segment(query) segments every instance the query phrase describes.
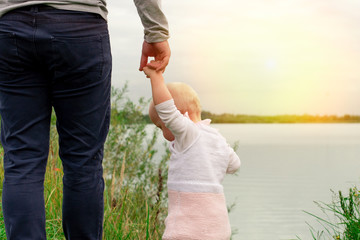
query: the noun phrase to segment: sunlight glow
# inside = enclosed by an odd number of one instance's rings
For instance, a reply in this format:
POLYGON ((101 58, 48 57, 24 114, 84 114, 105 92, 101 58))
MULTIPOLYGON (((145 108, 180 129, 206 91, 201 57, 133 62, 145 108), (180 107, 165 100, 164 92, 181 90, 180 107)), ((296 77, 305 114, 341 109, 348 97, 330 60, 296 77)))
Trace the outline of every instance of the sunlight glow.
MULTIPOLYGON (((360 115, 360 14, 360 2, 356 0, 333 1, 323 0, 312 1, 306 0, 259 0, 255 1, 235 0, 183 0, 181 1, 163 1, 163 8, 169 21, 171 39, 169 39, 172 55, 164 76, 167 81, 182 81, 191 85, 198 93, 204 109, 217 113, 268 114, 335 114, 340 115, 347 114, 360 115)), ((118 86, 122 86, 125 80, 129 80, 130 92, 135 99, 145 96, 150 98, 151 92, 144 84, 143 75, 137 71, 143 34, 141 24, 132 1, 109 1, 109 19, 114 60, 113 83, 118 86)))
MULTIPOLYGON (((198 30, 192 33, 192 41, 183 40, 184 48, 183 53, 191 54, 192 58, 188 69, 192 75, 193 82, 202 79, 206 79, 200 89, 200 97, 205 96, 205 100, 203 104, 205 109, 212 109, 219 105, 218 112, 244 112, 256 114, 340 114, 351 113, 350 109, 356 109, 355 104, 344 103, 344 99, 349 99, 349 90, 346 83, 360 81, 356 73, 360 73, 360 69, 354 65, 360 61, 360 55, 355 55, 353 48, 360 52, 358 45, 353 39, 350 26, 345 24, 344 20, 348 16, 335 16, 330 12, 317 10, 318 3, 307 2, 281 5, 282 1, 274 1, 282 6, 264 1, 260 1, 256 3, 237 3, 238 9, 224 4, 208 12, 217 13, 216 21, 206 22, 193 21, 189 27, 198 30), (215 94, 217 101, 216 105, 213 101, 215 94), (219 109, 224 105, 227 109, 219 109), (325 94, 331 92, 331 96, 325 94), (349 45, 343 44, 348 41, 349 45)), ((353 99, 360 98, 352 94, 353 99)))
POLYGON ((267 69, 271 70, 275 68, 276 68, 277 64, 277 61, 273 59, 268 59, 265 64, 267 69))

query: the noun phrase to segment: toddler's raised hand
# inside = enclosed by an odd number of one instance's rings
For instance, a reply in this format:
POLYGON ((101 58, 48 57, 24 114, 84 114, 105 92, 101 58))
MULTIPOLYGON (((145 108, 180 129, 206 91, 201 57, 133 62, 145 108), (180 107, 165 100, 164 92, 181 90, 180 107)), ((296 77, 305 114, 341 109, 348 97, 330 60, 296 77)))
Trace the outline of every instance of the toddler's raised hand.
MULTIPOLYGON (((156 69, 154 69, 148 66, 145 66, 143 69, 144 72, 147 77, 148 78, 149 78, 155 75, 160 74, 161 74, 161 71, 158 71, 157 73, 156 69)), ((153 63, 157 61, 153 60, 149 63, 153 63)))
MULTIPOLYGON (((164 79, 162 73, 164 71, 158 71, 150 65, 147 65, 147 66, 143 68, 144 73, 146 74, 147 78, 150 78, 153 100, 154 104, 157 105, 165 101, 172 99, 172 97, 164 81, 164 79)), ((155 62, 150 62, 153 63, 155 62)))

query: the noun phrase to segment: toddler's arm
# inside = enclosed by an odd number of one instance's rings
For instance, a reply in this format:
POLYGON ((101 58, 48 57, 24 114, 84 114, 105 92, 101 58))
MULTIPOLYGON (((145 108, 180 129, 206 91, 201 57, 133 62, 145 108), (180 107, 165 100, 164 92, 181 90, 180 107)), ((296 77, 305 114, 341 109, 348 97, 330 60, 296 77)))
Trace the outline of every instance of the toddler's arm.
POLYGON ((172 97, 164 81, 164 79, 161 71, 157 71, 148 67, 144 67, 144 72, 150 79, 152 89, 152 93, 154 105, 157 105, 168 100, 172 99, 172 97))
POLYGON ((157 112, 162 122, 164 122, 166 127, 170 130, 175 137, 175 147, 177 151, 181 151, 185 149, 192 144, 199 134, 197 128, 193 122, 189 118, 182 115, 175 105, 172 96, 167 87, 162 76, 162 72, 158 72, 148 67, 144 67, 144 72, 150 79, 152 89, 153 101, 157 112))
POLYGON ((229 146, 230 150, 230 153, 229 158, 230 158, 227 170, 227 173, 233 174, 234 173, 238 170, 241 164, 240 160, 238 156, 234 150, 229 146))

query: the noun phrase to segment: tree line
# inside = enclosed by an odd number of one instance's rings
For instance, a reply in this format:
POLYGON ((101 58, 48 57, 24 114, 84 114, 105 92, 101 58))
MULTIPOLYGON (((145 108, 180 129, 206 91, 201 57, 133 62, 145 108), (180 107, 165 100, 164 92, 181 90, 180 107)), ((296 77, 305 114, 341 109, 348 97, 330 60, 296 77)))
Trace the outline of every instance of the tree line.
POLYGON ((354 115, 349 115, 347 114, 342 116, 332 115, 311 115, 307 114, 299 115, 277 115, 269 116, 255 115, 233 114, 226 113, 220 114, 215 114, 208 111, 202 111, 202 120, 207 118, 212 120, 212 123, 360 123, 360 116, 354 115))

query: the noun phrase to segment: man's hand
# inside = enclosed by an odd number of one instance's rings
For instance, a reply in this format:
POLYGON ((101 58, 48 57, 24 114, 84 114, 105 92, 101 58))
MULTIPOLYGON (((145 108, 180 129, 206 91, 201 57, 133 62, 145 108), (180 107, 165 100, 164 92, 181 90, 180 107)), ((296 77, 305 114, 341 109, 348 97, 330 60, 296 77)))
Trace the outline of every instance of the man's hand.
POLYGON ((145 41, 143 43, 142 52, 139 71, 140 70, 141 72, 145 66, 149 66, 149 67, 161 72, 165 71, 166 66, 168 65, 171 53, 169 45, 167 40, 165 41, 154 43, 149 43, 145 41), (155 61, 153 61, 148 64, 148 57, 155 57, 155 61))

